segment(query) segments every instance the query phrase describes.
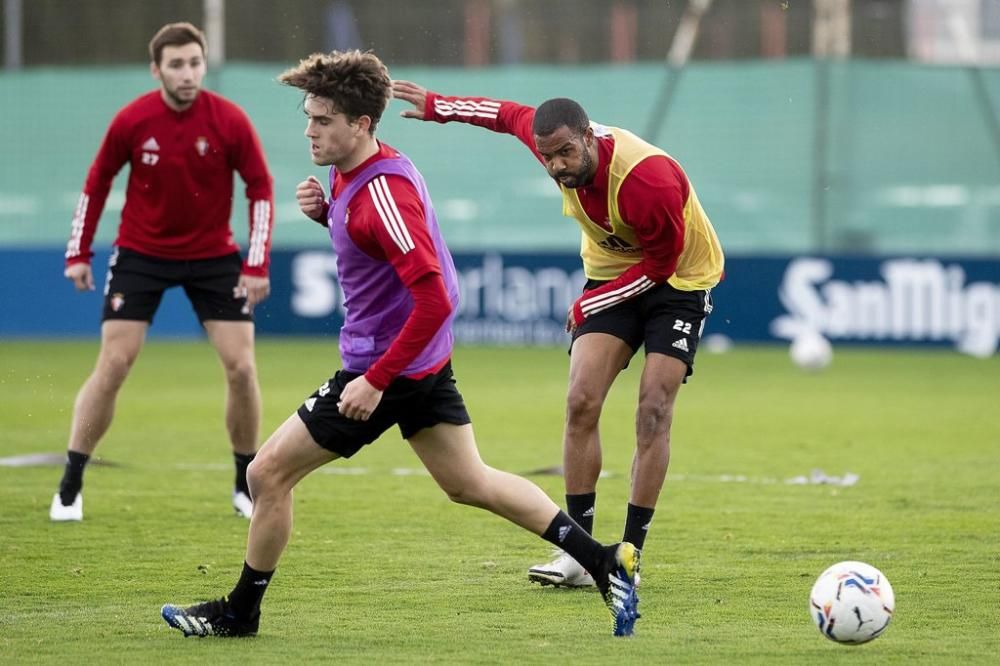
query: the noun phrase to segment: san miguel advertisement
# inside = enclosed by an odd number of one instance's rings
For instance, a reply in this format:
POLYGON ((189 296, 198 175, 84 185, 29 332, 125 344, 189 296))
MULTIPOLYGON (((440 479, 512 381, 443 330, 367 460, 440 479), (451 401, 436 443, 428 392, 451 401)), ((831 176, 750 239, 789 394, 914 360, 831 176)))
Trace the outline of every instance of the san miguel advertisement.
MULTIPOLYGON (((737 258, 727 260, 726 279, 713 292, 715 307, 705 332, 723 334, 734 340, 759 342, 792 339, 802 330, 815 331, 834 341, 860 343, 953 345, 965 351, 994 350, 1000 333, 1000 261, 900 257, 893 258, 801 257, 737 258)), ((566 343, 563 325, 569 307, 585 283, 578 257, 567 254, 485 254, 459 254, 455 257, 461 285, 461 306, 455 321, 456 339, 466 344, 547 345, 566 343)), ((309 251, 288 256, 289 264, 280 274, 289 278, 287 312, 259 324, 261 332, 304 333, 335 331, 343 317, 334 257, 328 253, 309 251)), ((269 303, 271 312, 282 303, 269 303)))
POLYGON ((1000 333, 1000 261, 901 257, 881 258, 798 257, 767 259, 736 259, 727 266, 728 279, 717 289, 716 310, 727 320, 711 322, 712 329, 729 335, 734 339, 757 340, 791 339, 804 330, 815 331, 832 341, 855 343, 952 345, 964 352, 987 356, 995 351, 1000 333))
MULTIPOLYGON (((712 292, 715 306, 704 333, 724 335, 736 342, 772 342, 792 339, 802 331, 814 331, 832 341, 856 344, 926 345, 948 346, 980 356, 995 353, 1000 335, 1000 260, 974 258, 788 256, 780 257, 728 257, 725 280, 712 292)), ((563 329, 566 313, 584 283, 579 257, 570 253, 485 253, 457 253, 455 259, 461 286, 461 306, 455 321, 456 339, 463 344, 502 345, 564 345, 567 339, 563 329)), ((79 295, 62 276, 62 255, 57 250, 0 251, 0 259, 16 279, 0 283, 0 337, 97 336, 99 329, 101 291, 79 295)), ((343 320, 343 304, 334 255, 323 249, 275 250, 271 264, 272 296, 255 312, 260 335, 336 335, 343 320)), ((152 335, 197 336, 201 329, 181 292, 167 295, 150 331, 152 335)), ((106 268, 107 252, 95 258, 95 275, 101 275, 106 268)))

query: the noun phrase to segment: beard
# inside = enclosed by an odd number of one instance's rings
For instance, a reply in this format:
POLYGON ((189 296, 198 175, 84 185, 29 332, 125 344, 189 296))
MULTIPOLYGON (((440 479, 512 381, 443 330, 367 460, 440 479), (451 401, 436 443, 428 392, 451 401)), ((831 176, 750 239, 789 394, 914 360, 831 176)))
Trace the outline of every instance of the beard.
POLYGON ((566 171, 552 177, 557 183, 564 187, 571 189, 576 189, 584 186, 590 183, 592 179, 591 174, 593 167, 593 160, 589 152, 585 149, 582 154, 581 163, 580 168, 575 171, 566 171))
POLYGON ((164 87, 164 92, 177 107, 185 107, 191 105, 196 99, 200 91, 198 88, 194 89, 193 94, 185 93, 190 95, 190 99, 184 96, 178 90, 174 90, 164 87))

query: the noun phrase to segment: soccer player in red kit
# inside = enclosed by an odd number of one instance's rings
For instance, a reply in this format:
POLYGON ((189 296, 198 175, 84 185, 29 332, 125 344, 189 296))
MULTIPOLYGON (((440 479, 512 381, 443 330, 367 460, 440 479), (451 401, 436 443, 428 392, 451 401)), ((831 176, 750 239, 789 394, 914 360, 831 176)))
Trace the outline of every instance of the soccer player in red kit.
POLYGON ((269 295, 268 265, 273 217, 272 181, 260 142, 246 114, 235 103, 201 88, 206 69, 204 35, 190 23, 173 23, 160 28, 150 43, 151 73, 161 86, 123 107, 113 119, 89 173, 74 216, 66 254, 65 276, 80 290, 94 290, 91 244, 113 179, 126 163, 130 168, 125 203, 105 283, 100 350, 94 370, 81 389, 75 403, 64 474, 49 511, 53 521, 80 521, 83 515, 81 490, 85 465, 112 421, 117 395, 143 345, 146 334, 166 288, 182 286, 224 367, 227 384, 225 418, 237 471, 231 503, 238 514, 249 517, 252 507, 245 471, 255 454, 262 405, 255 368, 253 306, 269 295), (246 258, 242 260, 230 226, 234 170, 244 179, 249 207, 249 242, 246 258))
MULTIPOLYGON (((682 167, 665 152, 625 130, 592 123, 579 103, 563 98, 548 100, 538 107, 480 97, 445 97, 407 81, 394 81, 394 95, 416 107, 401 114, 405 117, 442 123, 458 121, 515 136, 531 150, 557 184, 563 197, 563 214, 577 220, 582 232, 581 255, 587 280, 583 293, 568 311, 566 327, 571 334, 570 369, 563 447, 567 513, 590 532, 593 527, 597 484, 602 465, 599 425, 602 406, 615 378, 642 345, 646 355, 640 383, 636 422, 636 447, 631 467, 632 481, 623 538, 642 550, 669 463, 671 425, 677 393, 693 370, 694 358, 704 321, 711 309, 710 290, 722 279, 724 258, 717 236, 682 167)), ((553 561, 530 567, 528 579, 546 585, 581 587, 595 584, 587 568, 563 551, 553 561)))
POLYGON ((633 579, 638 560, 632 544, 601 545, 557 507, 537 486, 522 478, 487 466, 479 456, 468 412, 451 370, 452 322, 458 303, 459 286, 454 263, 442 236, 423 177, 409 159, 375 137, 375 129, 392 95, 387 67, 373 54, 354 51, 314 54, 280 76, 279 81, 305 92, 306 133, 314 164, 330 166, 330 199, 321 183, 311 178, 299 184, 296 195, 302 213, 327 228, 336 255, 339 280, 344 293, 345 321, 338 338, 343 368, 318 388, 269 438, 248 470, 254 502, 243 572, 229 596, 185 608, 169 604, 160 610, 165 621, 188 636, 249 636, 258 632, 261 600, 290 537, 292 521, 292 489, 310 472, 337 459, 351 457, 395 424, 442 490, 455 502, 484 508, 564 548, 590 567, 614 620, 614 635, 630 635, 638 615, 633 579))

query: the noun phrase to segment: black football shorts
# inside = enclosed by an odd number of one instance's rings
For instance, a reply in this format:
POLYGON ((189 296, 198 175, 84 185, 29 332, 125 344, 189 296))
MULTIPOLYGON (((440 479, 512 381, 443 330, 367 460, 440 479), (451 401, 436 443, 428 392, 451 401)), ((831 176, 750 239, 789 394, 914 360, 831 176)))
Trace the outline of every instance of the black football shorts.
POLYGON ((438 372, 417 380, 401 377, 396 378, 384 392, 381 401, 367 421, 350 419, 339 412, 337 405, 344 386, 360 375, 341 370, 321 386, 298 408, 297 413, 316 442, 324 448, 344 458, 350 458, 364 446, 373 442, 393 425, 398 425, 403 438, 407 440, 421 430, 442 423, 461 425, 472 423, 463 399, 457 388, 450 362, 438 372))
MULTIPOLYGON (((619 338, 631 347, 633 355, 644 345, 646 354, 659 353, 677 358, 687 364, 687 376, 693 374, 694 360, 706 317, 713 309, 710 290, 680 291, 667 283, 663 283, 633 298, 590 316, 574 331, 573 342, 582 334, 598 332, 608 334, 619 338)), ((607 282, 589 280, 584 288, 584 292, 597 288, 607 282)))
POLYGON ((182 286, 200 322, 211 320, 238 321, 253 321, 252 313, 246 307, 246 298, 234 298, 233 291, 238 283, 243 263, 238 253, 208 259, 190 260, 171 260, 154 257, 125 248, 116 248, 110 258, 104 291, 103 320, 135 320, 151 322, 166 290, 176 286, 182 286))

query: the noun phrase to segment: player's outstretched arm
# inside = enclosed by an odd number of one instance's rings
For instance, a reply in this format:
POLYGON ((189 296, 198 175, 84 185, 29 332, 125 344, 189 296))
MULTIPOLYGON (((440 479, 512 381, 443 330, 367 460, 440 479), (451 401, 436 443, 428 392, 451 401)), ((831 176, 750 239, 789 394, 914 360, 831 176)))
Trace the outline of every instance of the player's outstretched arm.
POLYGON ((403 80, 394 80, 392 84, 393 96, 397 99, 413 104, 414 108, 402 111, 400 115, 405 118, 412 118, 420 120, 425 120, 426 114, 427 90, 415 83, 403 80))
POLYGON ((535 108, 514 102, 482 97, 460 97, 446 96, 430 91, 415 83, 397 79, 393 84, 393 96, 413 105, 413 109, 406 109, 399 114, 403 117, 442 123, 459 122, 482 127, 495 132, 514 135, 531 150, 537 159, 541 160, 534 145, 532 126, 535 108))

